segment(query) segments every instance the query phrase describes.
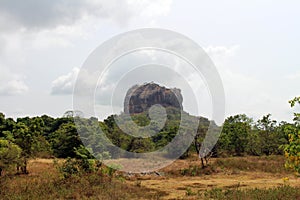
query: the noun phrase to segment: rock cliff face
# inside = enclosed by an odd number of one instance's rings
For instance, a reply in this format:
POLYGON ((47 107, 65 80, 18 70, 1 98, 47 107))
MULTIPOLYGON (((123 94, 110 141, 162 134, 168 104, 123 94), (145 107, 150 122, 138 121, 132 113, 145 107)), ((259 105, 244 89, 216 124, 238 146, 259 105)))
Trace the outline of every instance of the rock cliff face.
POLYGON ((182 110, 182 103, 183 99, 181 94, 181 90, 176 88, 170 89, 164 87, 154 83, 145 83, 147 84, 140 85, 136 85, 129 89, 127 92, 124 103, 124 112, 128 114, 132 114, 139 113, 146 111, 152 106, 156 104, 159 104, 164 107, 174 107, 182 110))

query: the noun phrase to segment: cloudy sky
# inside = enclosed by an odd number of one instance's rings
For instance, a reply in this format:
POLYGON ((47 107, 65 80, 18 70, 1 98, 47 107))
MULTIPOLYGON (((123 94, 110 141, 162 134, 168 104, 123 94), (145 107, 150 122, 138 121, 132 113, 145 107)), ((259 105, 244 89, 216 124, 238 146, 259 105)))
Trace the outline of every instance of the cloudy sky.
MULTIPOLYGON (((300 61, 299 57, 300 47, 300 1, 282 1, 258 0, 243 2, 238 0, 218 1, 211 1, 193 0, 189 1, 171 0, 72 0, 53 0, 49 1, 31 0, 24 1, 10 0, 0 0, 0 111, 5 113, 7 117, 17 117, 47 114, 55 117, 60 116, 67 110, 72 110, 72 94, 74 83, 82 65, 93 50, 103 42, 118 34, 128 31, 141 28, 160 28, 172 30, 187 36, 199 44, 208 54, 216 65, 223 82, 226 98, 226 116, 243 113, 256 119, 270 112, 275 119, 291 121, 293 111, 286 102, 295 96, 299 95, 300 75, 300 61)), ((209 116, 209 109, 205 110, 206 102, 200 114, 209 116)), ((104 114, 108 114, 104 105, 97 105, 102 109, 104 114)), ((119 75, 119 71, 113 70, 111 77, 119 75)), ((192 113, 192 108, 187 105, 187 110, 192 113)))

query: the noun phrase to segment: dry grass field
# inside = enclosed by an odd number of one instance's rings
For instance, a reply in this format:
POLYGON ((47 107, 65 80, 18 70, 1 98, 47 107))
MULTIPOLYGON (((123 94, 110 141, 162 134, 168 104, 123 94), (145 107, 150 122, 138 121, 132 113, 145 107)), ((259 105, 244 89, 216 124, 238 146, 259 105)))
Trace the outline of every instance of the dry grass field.
POLYGON ((280 156, 273 156, 269 157, 245 157, 223 158, 213 159, 209 167, 205 169, 200 169, 198 158, 193 158, 186 160, 177 160, 171 165, 159 171, 161 176, 153 174, 147 175, 136 174, 132 176, 117 177, 113 178, 100 176, 96 173, 78 177, 72 177, 68 179, 63 179, 57 171, 51 159, 36 159, 31 161, 28 167, 30 175, 18 175, 8 174, 0 179, 1 195, 1 199, 208 199, 256 199, 255 195, 259 196, 264 199, 276 199, 279 195, 281 199, 300 199, 300 178, 290 171, 287 171, 284 167, 284 158, 280 156))

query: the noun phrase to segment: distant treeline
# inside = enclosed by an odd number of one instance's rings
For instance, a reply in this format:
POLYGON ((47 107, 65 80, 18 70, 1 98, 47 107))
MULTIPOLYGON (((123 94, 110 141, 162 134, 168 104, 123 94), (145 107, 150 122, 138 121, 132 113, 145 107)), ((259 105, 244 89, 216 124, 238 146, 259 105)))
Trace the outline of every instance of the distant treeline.
MULTIPOLYGON (((149 138, 133 137, 123 132, 116 123, 114 115, 110 116, 102 122, 96 118, 84 119, 77 116, 71 111, 67 112, 65 116, 60 118, 55 118, 45 115, 38 117, 26 117, 15 120, 11 118, 5 118, 4 114, 0 113, 0 169, 3 169, 9 165, 15 165, 19 166, 22 172, 26 173, 27 160, 32 157, 57 158, 78 157, 97 158, 102 159, 106 157, 117 158, 123 155, 119 152, 113 152, 106 146, 96 141, 100 137, 98 134, 100 128, 113 145, 117 146, 127 151, 140 153, 145 152, 149 152, 160 149, 172 141, 178 132, 180 127, 183 127, 184 133, 188 135, 192 130, 189 130, 189 123, 200 122, 197 133, 193 135, 194 141, 181 157, 182 158, 188 157, 192 152, 198 152, 209 125, 211 123, 208 119, 191 116, 185 112, 186 120, 184 124, 180 124, 181 115, 179 111, 173 108, 167 109, 167 119, 164 127, 160 129, 154 125, 150 127, 151 131, 155 131, 158 133, 149 138), (75 124, 74 119, 81 119, 80 123, 75 124), (87 133, 79 136, 78 129, 82 133, 87 133), (82 146, 87 143, 91 146, 82 146)), ((245 115, 235 115, 227 118, 224 123, 221 135, 217 144, 213 149, 213 156, 235 156, 252 155, 257 156, 264 155, 283 154, 283 150, 281 146, 287 144, 288 140, 285 129, 291 129, 297 125, 285 122, 279 123, 271 118, 271 115, 264 116, 259 120, 255 122, 250 118, 245 115)), ((125 124, 132 120, 140 126, 149 125, 150 121, 148 113, 134 114, 130 119, 121 122, 125 124)), ((172 148, 180 148, 179 144, 172 148)), ((131 132, 137 131, 132 128, 131 132)))

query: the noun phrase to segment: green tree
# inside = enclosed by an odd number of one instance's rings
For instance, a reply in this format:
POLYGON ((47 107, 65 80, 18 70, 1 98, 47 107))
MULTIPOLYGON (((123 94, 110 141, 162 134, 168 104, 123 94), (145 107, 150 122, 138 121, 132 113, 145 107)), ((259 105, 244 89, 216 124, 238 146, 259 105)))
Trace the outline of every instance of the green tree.
POLYGON ((200 122, 198 128, 197 133, 194 138, 193 145, 194 143, 194 147, 197 153, 200 157, 201 165, 202 168, 205 168, 208 164, 208 162, 210 158, 213 154, 214 153, 213 149, 211 152, 204 152, 207 154, 204 156, 200 156, 200 152, 203 141, 207 133, 208 129, 210 123, 208 119, 204 118, 200 118, 200 122))
POLYGON ((151 138, 133 138, 130 144, 129 145, 129 151, 137 153, 142 153, 151 151, 154 148, 153 145, 151 138))
POLYGON ((20 147, 8 140, 0 139, 0 176, 2 175, 2 171, 10 168, 18 164, 20 160, 21 152, 22 151, 20 147))
POLYGON ((257 156, 261 156, 263 154, 262 151, 262 142, 259 131, 256 129, 252 129, 248 136, 248 143, 246 147, 246 153, 249 155, 257 156))
POLYGON ((228 117, 224 122, 222 132, 219 140, 218 145, 219 150, 232 155, 232 154, 235 155, 239 156, 243 155, 246 151, 249 140, 249 135, 251 131, 251 129, 252 119, 247 117, 247 116, 243 114, 241 115, 237 115, 228 117))
POLYGON ((56 157, 64 158, 71 157, 75 157, 76 155, 74 148, 78 148, 82 143, 78 134, 76 127, 74 123, 64 123, 60 125, 60 126, 56 131, 51 134, 50 139, 53 152, 56 157))
POLYGON ((13 132, 14 127, 15 129, 16 122, 11 118, 7 118, 5 121, 5 131, 8 131, 13 132))
POLYGON ((35 148, 37 145, 37 137, 36 132, 31 132, 27 125, 22 122, 18 122, 16 125, 15 129, 13 130, 13 134, 15 139, 15 143, 22 149, 21 156, 21 157, 23 161, 21 164, 21 172, 25 174, 27 174, 28 173, 27 168, 27 163, 29 158, 34 157, 34 156, 37 151, 37 149, 35 148))
POLYGON ((15 125, 15 121, 11 118, 8 118, 6 119, 4 114, 2 113, 0 113, 0 137, 5 137, 4 133, 5 131, 9 131, 12 132, 15 125))
POLYGON ((47 157, 52 153, 51 151, 51 147, 49 143, 44 136, 45 134, 45 124, 42 118, 40 117, 34 117, 29 120, 29 123, 28 127, 31 134, 35 136, 36 141, 34 144, 34 148, 36 153, 39 154, 36 156, 42 157, 47 156, 47 157))
POLYGON ((4 137, 3 136, 2 132, 5 130, 5 115, 2 113, 0 113, 0 137, 4 137))
MULTIPOLYGON (((284 150, 286 159, 287 159, 286 163, 286 167, 294 169, 297 173, 300 173, 300 113, 294 113, 294 123, 292 126, 291 124, 286 126, 283 132, 287 135, 288 139, 288 144, 284 145, 284 150)), ((298 104, 300 104, 300 97, 295 97, 294 99, 289 101, 290 104, 292 108, 296 106, 298 104)))
POLYGON ((282 153, 279 147, 285 143, 285 137, 283 133, 278 130, 280 130, 280 126, 278 126, 277 121, 271 119, 271 114, 270 114, 263 116, 262 119, 258 120, 256 126, 256 128, 259 134, 261 148, 261 152, 266 155, 276 154, 280 154, 282 153))

